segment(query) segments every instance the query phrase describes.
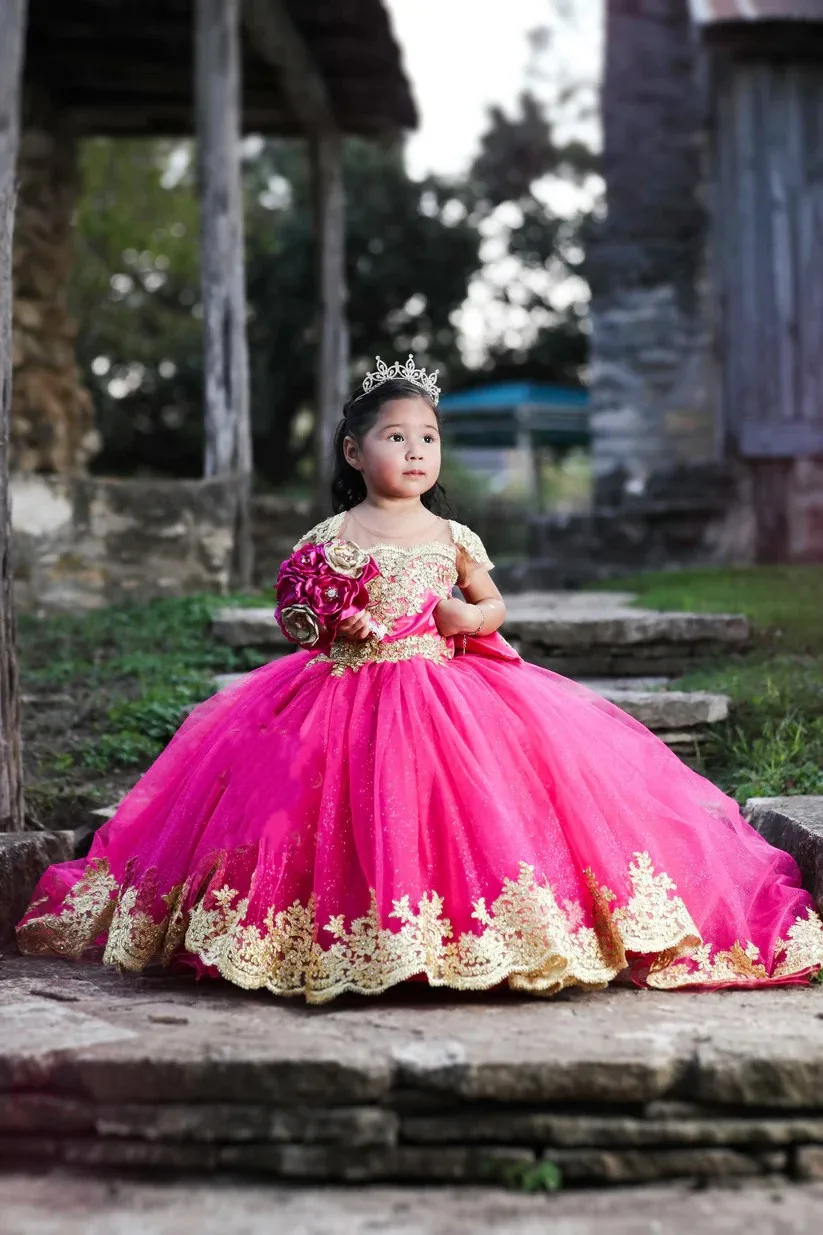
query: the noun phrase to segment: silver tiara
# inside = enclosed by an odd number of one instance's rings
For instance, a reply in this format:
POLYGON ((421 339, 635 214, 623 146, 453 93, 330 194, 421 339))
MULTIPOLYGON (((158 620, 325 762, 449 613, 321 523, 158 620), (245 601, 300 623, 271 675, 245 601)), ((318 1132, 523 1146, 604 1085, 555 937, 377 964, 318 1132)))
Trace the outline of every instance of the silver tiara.
POLYGON ((418 386, 428 394, 436 407, 440 396, 440 388, 435 384, 440 370, 436 370, 428 375, 425 369, 415 367, 413 354, 409 354, 408 360, 402 367, 398 361, 389 367, 377 355, 375 371, 368 373, 363 382, 363 392, 367 393, 386 381, 399 378, 404 379, 418 386))

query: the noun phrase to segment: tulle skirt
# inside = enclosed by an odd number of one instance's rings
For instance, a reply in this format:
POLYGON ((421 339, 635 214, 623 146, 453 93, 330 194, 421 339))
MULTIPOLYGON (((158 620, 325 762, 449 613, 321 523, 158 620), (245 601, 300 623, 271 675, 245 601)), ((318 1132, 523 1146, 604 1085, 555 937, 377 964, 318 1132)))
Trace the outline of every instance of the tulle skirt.
POLYGON ((439 665, 420 657, 400 663, 369 664, 336 677, 328 664, 299 652, 255 671, 198 707, 98 834, 88 858, 53 866, 43 876, 17 934, 23 952, 95 958, 132 970, 157 962, 319 1003, 347 991, 377 993, 414 976, 451 988, 482 990, 506 981, 515 989, 548 995, 570 985, 597 988, 617 979, 658 988, 748 986, 803 981, 823 963, 823 929, 791 856, 771 847, 744 821, 735 803, 685 765, 642 725, 580 685, 533 665, 465 655, 439 665))

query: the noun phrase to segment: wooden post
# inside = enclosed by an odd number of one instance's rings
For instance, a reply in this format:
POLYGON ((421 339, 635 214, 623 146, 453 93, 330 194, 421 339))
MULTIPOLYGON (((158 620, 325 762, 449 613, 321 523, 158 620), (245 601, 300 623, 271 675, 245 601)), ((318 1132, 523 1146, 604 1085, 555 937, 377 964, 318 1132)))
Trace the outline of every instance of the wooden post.
POLYGON ((331 474, 333 437, 347 394, 349 341, 346 312, 345 225, 345 201, 342 161, 342 141, 338 132, 333 131, 314 138, 312 145, 315 181, 316 227, 318 254, 318 303, 315 453, 316 473, 316 501, 319 510, 328 506, 331 474))
POLYGON ((204 335, 205 445, 204 474, 208 476, 235 474, 238 480, 238 515, 236 529, 236 565, 241 584, 249 585, 252 573, 251 500, 252 464, 244 261, 243 206, 240 162, 241 94, 239 36, 240 0, 196 0, 195 79, 201 232, 201 258, 204 335))
POLYGON ((11 282, 13 226, 16 188, 15 179, 19 136, 21 84, 26 22, 26 0, 2 0, 0 7, 0 831, 21 831, 24 826, 24 810, 19 688, 16 653, 16 626, 13 593, 9 476, 12 364, 12 293, 11 282))
POLYGON ((258 55, 277 70, 283 92, 311 143, 318 252, 318 312, 316 377, 315 492, 319 509, 328 509, 332 437, 347 394, 349 338, 346 318, 345 229, 345 202, 342 163, 342 139, 327 86, 284 0, 243 0, 244 20, 258 55))

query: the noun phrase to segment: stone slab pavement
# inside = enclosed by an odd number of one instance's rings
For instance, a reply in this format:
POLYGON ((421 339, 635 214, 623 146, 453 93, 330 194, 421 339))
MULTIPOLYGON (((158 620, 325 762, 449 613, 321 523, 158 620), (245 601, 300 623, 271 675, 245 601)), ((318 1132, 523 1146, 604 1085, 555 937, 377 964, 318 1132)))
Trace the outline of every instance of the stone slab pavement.
POLYGON ((176 1181, 162 1184, 56 1174, 0 1176, 0 1227, 4 1235, 414 1235, 705 1235, 806 1235, 819 1228, 823 1185, 789 1186, 780 1183, 748 1186, 745 1190, 713 1189, 698 1191, 681 1186, 628 1188, 617 1191, 525 1196, 484 1189, 311 1188, 297 1189, 270 1185, 176 1181))
POLYGON ((823 991, 819 986, 719 992, 656 992, 616 988, 594 993, 569 992, 548 1001, 502 992, 472 994, 403 987, 373 1000, 351 996, 319 1009, 274 998, 267 991, 245 992, 227 983, 119 973, 105 967, 7 954, 0 962, 0 1089, 57 1086, 106 1102, 114 1076, 120 1102, 383 1102, 399 1084, 421 1085, 452 1101, 647 1103, 676 1096, 698 1102, 806 1110, 823 1107, 823 991))

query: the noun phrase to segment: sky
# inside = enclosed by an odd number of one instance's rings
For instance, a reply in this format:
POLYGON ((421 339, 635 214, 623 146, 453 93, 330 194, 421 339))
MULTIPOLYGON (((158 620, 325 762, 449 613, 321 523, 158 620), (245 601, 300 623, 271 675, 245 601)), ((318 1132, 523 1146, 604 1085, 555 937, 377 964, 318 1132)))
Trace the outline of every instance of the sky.
POLYGON ((524 84, 529 55, 527 32, 561 15, 551 62, 574 78, 598 78, 602 54, 602 0, 387 0, 387 6, 421 116, 420 128, 409 140, 407 156, 410 173, 417 177, 432 171, 444 174, 462 171, 470 162, 483 128, 488 105, 497 103, 510 110, 524 84))
MULTIPOLYGON (((552 99, 565 81, 598 83, 602 65, 602 0, 385 0, 420 114, 419 128, 408 140, 406 155, 410 174, 417 179, 431 172, 447 176, 466 171, 477 151, 490 105, 496 104, 511 113, 522 89, 528 84, 540 96, 552 99), (530 59, 529 32, 548 23, 553 29, 553 41, 541 61, 544 79, 527 78, 530 59)), ((490 342, 499 340, 518 347, 533 332, 534 324, 523 309, 501 303, 498 289, 523 279, 524 273, 512 259, 496 260, 495 252, 506 221, 491 219, 481 252, 485 267, 471 282, 466 300, 456 316, 464 358, 469 365, 480 364, 490 342)), ((529 282, 549 300, 586 298, 587 291, 576 278, 554 288, 538 273, 529 282)), ((541 186, 547 204, 560 215, 579 204, 568 185, 547 183, 541 186)), ((579 135, 598 148, 601 137, 597 121, 583 128, 555 129, 558 139, 579 135)))

